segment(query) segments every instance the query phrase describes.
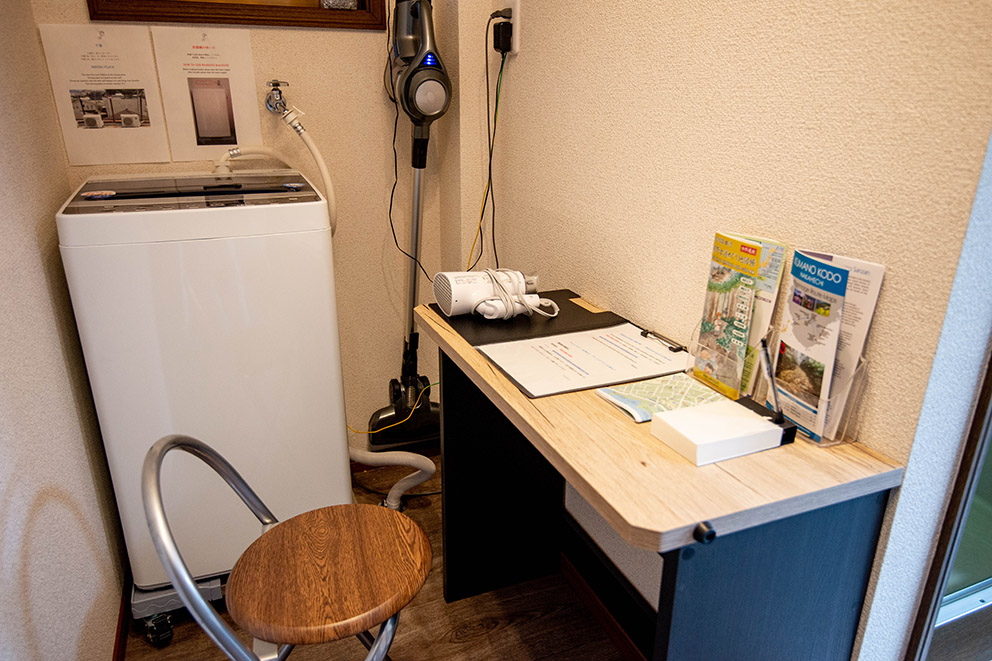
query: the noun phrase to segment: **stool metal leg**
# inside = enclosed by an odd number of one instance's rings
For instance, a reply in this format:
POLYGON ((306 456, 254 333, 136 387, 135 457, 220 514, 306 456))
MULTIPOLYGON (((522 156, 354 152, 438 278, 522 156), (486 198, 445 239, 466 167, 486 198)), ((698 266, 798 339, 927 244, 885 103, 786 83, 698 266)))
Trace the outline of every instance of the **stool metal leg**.
MULTIPOLYGON (((376 638, 368 631, 364 631, 356 635, 360 642, 364 645, 367 650, 371 650, 372 647, 376 640, 376 638)), ((384 657, 383 661, 392 661, 388 654, 384 657)))
POLYGON ((360 641, 370 650, 366 657, 365 661, 389 661, 388 651, 394 638, 398 622, 399 613, 396 613, 380 626, 378 636, 373 639, 372 635, 367 631, 357 634, 360 641))

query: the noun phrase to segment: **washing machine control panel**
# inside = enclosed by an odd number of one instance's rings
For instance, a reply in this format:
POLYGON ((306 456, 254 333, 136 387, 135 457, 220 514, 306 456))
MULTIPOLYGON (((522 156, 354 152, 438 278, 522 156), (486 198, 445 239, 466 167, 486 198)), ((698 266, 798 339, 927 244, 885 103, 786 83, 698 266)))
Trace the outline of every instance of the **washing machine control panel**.
POLYGON ((220 175, 206 175, 164 176, 160 178, 143 178, 88 181, 62 210, 66 214, 82 214, 159 211, 206 208, 288 204, 319 201, 320 197, 310 184, 297 172, 287 170, 262 173, 236 173, 220 175))

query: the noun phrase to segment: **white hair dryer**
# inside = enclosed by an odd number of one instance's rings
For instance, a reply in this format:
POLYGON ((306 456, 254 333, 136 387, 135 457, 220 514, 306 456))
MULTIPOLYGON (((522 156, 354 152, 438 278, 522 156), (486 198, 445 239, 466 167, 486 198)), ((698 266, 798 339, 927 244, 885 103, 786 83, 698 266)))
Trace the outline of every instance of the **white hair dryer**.
POLYGON ((537 276, 524 276, 520 271, 505 269, 487 269, 481 272, 442 272, 435 275, 433 289, 437 304, 447 316, 475 313, 487 319, 509 319, 519 314, 530 315, 534 313, 553 318, 558 312, 558 305, 549 299, 542 299, 537 293, 537 276), (541 306, 551 308, 551 312, 541 311, 541 306))

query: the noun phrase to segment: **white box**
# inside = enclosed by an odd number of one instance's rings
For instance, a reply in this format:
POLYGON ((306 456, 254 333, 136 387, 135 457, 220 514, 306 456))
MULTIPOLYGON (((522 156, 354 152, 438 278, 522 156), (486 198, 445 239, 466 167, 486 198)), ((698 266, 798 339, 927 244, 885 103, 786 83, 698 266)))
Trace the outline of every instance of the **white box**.
POLYGON ((651 433, 671 448, 699 466, 779 446, 782 440, 782 429, 772 421, 729 399, 697 406, 659 413, 654 416, 651 425, 651 433))

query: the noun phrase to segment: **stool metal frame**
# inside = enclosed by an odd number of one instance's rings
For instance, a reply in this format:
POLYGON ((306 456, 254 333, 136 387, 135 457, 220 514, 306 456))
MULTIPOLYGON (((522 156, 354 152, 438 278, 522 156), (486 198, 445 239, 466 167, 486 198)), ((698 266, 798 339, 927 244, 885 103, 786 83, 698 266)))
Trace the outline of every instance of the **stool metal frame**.
MULTIPOLYGON (((210 446, 192 437, 181 435, 170 435, 162 438, 150 448, 145 458, 142 471, 142 488, 144 508, 154 545, 169 578, 183 603, 206 633, 227 656, 235 661, 283 661, 295 647, 291 644, 279 645, 255 639, 253 649, 248 648, 201 594, 196 583, 179 551, 164 511, 160 481, 160 470, 164 457, 169 451, 178 449, 197 457, 213 469, 235 492, 261 523, 263 533, 279 522, 233 466, 210 446)), ((388 658, 387 653, 395 634, 398 618, 398 611, 382 624, 378 636, 374 638, 367 631, 356 636, 369 650, 366 661, 381 661, 388 658)))

